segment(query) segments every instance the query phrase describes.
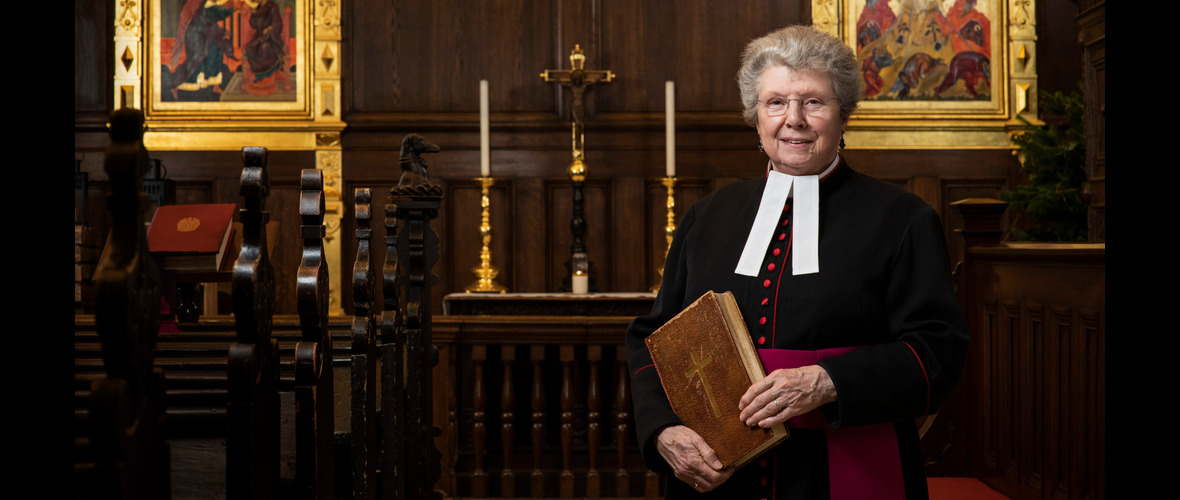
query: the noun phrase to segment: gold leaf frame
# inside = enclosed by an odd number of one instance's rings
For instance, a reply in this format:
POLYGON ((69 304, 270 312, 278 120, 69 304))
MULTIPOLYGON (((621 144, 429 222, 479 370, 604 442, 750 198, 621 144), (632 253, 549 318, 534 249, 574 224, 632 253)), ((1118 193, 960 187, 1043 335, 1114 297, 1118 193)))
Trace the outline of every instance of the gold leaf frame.
POLYGON ((161 5, 169 0, 115 0, 115 22, 114 101, 116 107, 134 107, 144 110, 146 121, 145 144, 153 150, 236 150, 249 145, 262 145, 274 150, 319 150, 324 148, 315 141, 317 134, 338 134, 345 127, 340 118, 340 82, 341 0, 288 0, 294 9, 289 18, 289 26, 295 37, 295 55, 292 88, 295 98, 287 101, 257 99, 234 102, 168 102, 163 97, 161 66, 168 57, 161 49, 161 5))
MULTIPOLYGON (((991 16, 989 100, 881 99, 863 101, 850 120, 846 135, 848 147, 858 149, 1011 149, 1011 132, 1025 126, 1018 116, 1036 124, 1035 4, 1030 0, 979 0, 978 5, 991 16)), ((857 51, 857 22, 867 0, 812 0, 812 20, 815 27, 836 36, 857 51)), ((899 0, 905 3, 933 3, 945 8, 953 4, 954 0, 899 0)))

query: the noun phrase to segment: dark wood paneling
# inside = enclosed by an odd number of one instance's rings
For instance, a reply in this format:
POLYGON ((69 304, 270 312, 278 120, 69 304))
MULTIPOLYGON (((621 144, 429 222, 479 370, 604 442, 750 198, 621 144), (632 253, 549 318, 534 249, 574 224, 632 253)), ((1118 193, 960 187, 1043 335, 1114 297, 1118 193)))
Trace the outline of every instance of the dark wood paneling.
POLYGON ((972 398, 966 420, 967 446, 972 476, 982 477, 989 485, 1014 499, 1068 498, 1105 498, 1105 248, 1098 246, 1058 245, 1010 245, 969 248, 965 267, 967 315, 973 333, 972 350, 963 384, 972 398))
POLYGON ((454 0, 398 0, 394 1, 358 0, 352 3, 352 61, 349 82, 352 98, 351 110, 371 112, 469 112, 478 110, 478 79, 488 79, 493 112, 552 111, 553 101, 545 83, 537 75, 552 58, 551 41, 554 37, 553 2, 508 0, 477 2, 454 0))
POLYGON ((96 113, 103 115, 109 113, 112 92, 113 50, 112 46, 113 24, 111 12, 114 2, 75 0, 75 43, 74 49, 75 71, 75 113, 96 113))
POLYGON ((700 111, 729 112, 737 108, 740 101, 734 79, 739 63, 739 53, 750 40, 786 25, 803 23, 801 2, 738 2, 721 6, 707 0, 634 2, 616 0, 602 2, 603 66, 608 66, 619 75, 613 88, 602 90, 598 100, 604 111, 663 111, 664 81, 677 81, 677 111, 696 112, 700 111))
POLYGON ((1037 43, 1037 57, 1038 77, 1037 86, 1041 91, 1053 92, 1057 91, 1070 92, 1078 90, 1078 85, 1082 78, 1082 48, 1079 42, 1079 27, 1076 17, 1079 13, 1078 2, 1074 0, 1040 0, 1036 1, 1038 34, 1037 43))

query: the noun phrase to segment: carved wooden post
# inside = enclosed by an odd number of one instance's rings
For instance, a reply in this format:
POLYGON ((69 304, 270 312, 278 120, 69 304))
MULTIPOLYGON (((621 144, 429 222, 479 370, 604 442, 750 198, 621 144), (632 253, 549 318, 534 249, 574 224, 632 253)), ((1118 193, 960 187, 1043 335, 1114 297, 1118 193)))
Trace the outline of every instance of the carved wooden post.
POLYGON ((995 246, 1000 244, 1005 230, 1002 217, 1008 206, 1008 203, 998 200, 983 198, 969 198, 950 203, 952 208, 960 214, 963 220, 963 228, 955 230, 963 235, 965 248, 977 246, 995 246))
POLYGON ((472 403, 473 407, 473 427, 472 431, 473 437, 474 467, 472 474, 472 488, 471 495, 475 497, 486 497, 488 489, 488 475, 484 468, 486 439, 487 432, 486 425, 486 411, 487 401, 484 377, 484 368, 487 357, 487 345, 474 345, 472 349, 473 377, 472 403))
POLYGON ((142 144, 143 114, 137 110, 124 108, 113 113, 111 119, 111 144, 107 148, 104 166, 110 180, 111 193, 108 199, 112 228, 96 282, 97 302, 96 320, 107 378, 92 382, 89 414, 91 430, 89 443, 94 460, 90 487, 96 496, 107 498, 168 498, 170 494, 168 447, 164 440, 164 392, 162 371, 153 368, 160 315, 160 288, 157 267, 148 251, 143 221, 146 195, 142 194, 142 179, 148 168, 147 153, 142 144))
POLYGON ((501 360, 503 364, 503 376, 501 392, 501 444, 504 468, 501 474, 501 498, 515 498, 515 477, 512 463, 515 440, 514 418, 515 398, 514 380, 512 376, 515 357, 515 344, 501 346, 501 360))
POLYGON ((403 415, 405 406, 404 395, 404 350, 402 334, 403 320, 401 309, 401 280, 399 274, 397 237, 398 233, 397 206, 391 202, 385 206, 385 231, 386 256, 383 268, 383 296, 384 306, 381 318, 382 398, 382 448, 382 495, 387 498, 405 498, 405 480, 407 473, 405 469, 405 419, 403 415))
POLYGON ((335 490, 332 344, 327 325, 328 287, 328 274, 323 245, 325 230, 323 223, 324 211, 323 176, 319 169, 304 169, 301 175, 301 190, 299 208, 302 221, 303 254, 297 277, 297 299, 301 330, 301 341, 295 345, 296 455, 295 491, 298 498, 334 498, 335 490))
POLYGON ((227 481, 227 499, 268 499, 277 497, 279 481, 280 449, 280 421, 278 383, 278 342, 271 337, 275 289, 273 268, 269 260, 265 227, 270 214, 263 209, 269 192, 269 181, 267 171, 267 149, 259 147, 247 147, 242 149, 244 166, 241 175, 240 195, 244 198, 245 207, 239 213, 242 230, 242 248, 233 269, 233 294, 237 343, 231 345, 228 358, 227 451, 226 467, 227 481))
POLYGON ((601 407, 602 401, 599 380, 599 366, 602 360, 602 345, 592 345, 587 347, 587 359, 589 366, 589 378, 587 388, 588 426, 587 430, 588 460, 588 468, 586 476, 586 496, 592 498, 601 497, 600 476, 598 470, 599 451, 601 439, 601 407))
POLYGON ((616 497, 621 498, 630 497, 630 478, 626 467, 627 443, 632 432, 629 428, 630 420, 630 394, 629 383, 630 377, 625 350, 621 348, 616 348, 615 407, 616 411, 615 418, 616 423, 615 430, 616 449, 618 468, 616 472, 616 497))
POLYGON ((543 376, 544 350, 544 345, 532 345, 530 349, 530 357, 533 364, 533 370, 531 404, 531 417, 532 425, 531 432, 533 463, 533 469, 530 477, 531 481, 530 495, 534 498, 544 497, 544 488, 543 455, 545 432, 544 424, 545 420, 545 405, 543 376))
POLYGON ((371 189, 358 187, 355 192, 355 207, 357 247, 357 255, 353 270, 354 319, 352 324, 351 367, 351 443, 350 450, 353 499, 376 498, 377 442, 376 421, 376 378, 377 368, 374 281, 374 273, 370 244, 372 233, 371 189))
POLYGON ((391 198, 396 201, 398 219, 404 222, 398 236, 399 259, 406 288, 405 325, 405 343, 406 377, 405 384, 406 466, 407 475, 405 485, 407 498, 437 499, 443 496, 433 489, 441 474, 441 453, 436 446, 433 438, 442 433, 432 422, 432 368, 438 361, 438 352, 431 340, 431 297, 430 288, 438 282, 438 276, 430 273, 439 258, 438 236, 429 225, 429 221, 437 217, 441 198, 441 189, 436 186, 418 187, 408 185, 391 190, 391 198))
POLYGON ((574 352, 573 345, 560 345, 559 350, 559 356, 562 367, 562 377, 560 399, 560 428, 562 463, 562 470, 559 476, 559 496, 563 498, 573 498, 574 476, 572 469, 574 430, 574 389, 573 372, 574 352))

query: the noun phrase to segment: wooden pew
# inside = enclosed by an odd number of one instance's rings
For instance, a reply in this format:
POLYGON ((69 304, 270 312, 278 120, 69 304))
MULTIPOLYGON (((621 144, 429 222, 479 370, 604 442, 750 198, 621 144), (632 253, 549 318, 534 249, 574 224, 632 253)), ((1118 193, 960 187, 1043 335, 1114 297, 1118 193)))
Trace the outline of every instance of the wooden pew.
POLYGON ((328 332, 328 273, 323 246, 325 231, 323 224, 324 202, 322 171, 307 168, 301 175, 300 213, 302 220, 303 257, 297 275, 297 297, 302 335, 295 352, 296 448, 295 498, 333 498, 335 491, 335 484, 332 340, 328 332))
MULTIPOLYGON (((438 257, 438 239, 428 223, 437 216, 442 190, 430 185, 395 187, 386 206, 387 254, 383 269, 384 310, 377 307, 370 243, 371 197, 367 190, 358 195, 358 259, 354 266, 355 318, 327 318, 326 272, 323 255, 323 211, 322 174, 306 170, 301 178, 304 255, 298 274, 299 317, 274 317, 273 270, 267 260, 265 199, 268 193, 265 149, 248 147, 243 153, 242 196, 243 248, 234 270, 234 317, 204 317, 199 323, 181 324, 183 331, 159 335, 161 348, 141 351, 157 353, 118 373, 126 380, 128 372, 143 379, 142 366, 154 371, 156 402, 137 407, 158 415, 159 425, 139 427, 163 447, 167 438, 225 439, 225 483, 202 477, 202 489, 192 489, 180 496, 224 491, 229 498, 377 498, 441 498, 434 488, 442 470, 441 454, 433 442, 441 431, 434 425, 432 371, 439 355, 431 342, 430 289, 439 279, 430 272, 438 257), (334 433, 334 378, 343 374, 349 379, 351 420, 346 432, 334 433), (280 429, 284 420, 294 420, 294 440, 283 442, 280 429), (382 409, 377 408, 378 375, 382 380, 382 409), (162 423, 165 416, 176 425, 165 435, 162 423), (284 472, 282 463, 295 462, 295 471, 284 472), (381 318, 380 338, 377 332, 377 316, 381 318), (339 471, 335 457, 342 457, 339 471)), ((75 419, 81 429, 96 417, 86 404, 98 393, 87 388, 107 383, 110 360, 99 340, 103 318, 75 317, 75 419)), ((207 476, 206 471, 169 470, 166 451, 149 464, 141 460, 134 468, 155 467, 156 488, 142 498, 168 498, 168 477, 180 476, 187 482, 192 474, 207 476)), ((90 481, 95 496, 106 497, 118 487, 95 483, 103 467, 78 465, 76 477, 90 481)), ((156 337, 159 286, 138 288, 142 297, 154 298, 155 315, 146 315, 153 327, 140 329, 156 337)), ((77 455, 84 456, 95 440, 79 434, 77 455)), ((137 254, 141 261, 151 262, 145 248, 137 254)), ((112 204, 124 199, 112 194, 112 204)))
POLYGON ((164 498, 169 495, 169 451, 164 439, 164 381, 162 372, 153 366, 160 315, 160 287, 157 267, 147 249, 143 212, 146 205, 141 181, 147 170, 148 157, 142 143, 144 117, 138 109, 120 109, 111 115, 111 144, 106 150, 105 165, 112 191, 107 201, 113 225, 96 280, 98 314, 96 320, 106 377, 97 377, 90 382, 88 413, 83 433, 76 430, 75 473, 76 496, 135 499, 164 498))
POLYGON ((269 193, 269 180, 266 169, 267 153, 265 148, 243 147, 244 164, 240 193, 245 200, 245 208, 241 209, 239 217, 242 225, 242 247, 233 270, 233 293, 237 342, 231 345, 228 357, 227 377, 228 381, 226 460, 226 496, 230 499, 266 499, 277 498, 279 485, 280 436, 279 377, 279 353, 277 340, 272 337, 274 301, 274 273, 269 260, 266 230, 269 213, 265 211, 265 201, 269 193))
POLYGON ((371 189, 358 187, 355 192, 355 207, 357 247, 357 255, 353 270, 353 285, 354 315, 351 332, 350 385, 351 390, 350 415, 349 461, 352 473, 351 490, 354 500, 377 498, 377 466, 378 462, 377 403, 376 393, 378 368, 376 319, 374 315, 375 301, 374 271, 370 243, 372 232, 371 189))
MULTIPOLYGON (((383 293, 384 309, 381 315, 381 342, 380 347, 382 387, 381 408, 382 415, 403 415, 405 406, 404 375, 404 346, 400 341, 404 323, 401 311, 401 280, 399 272, 397 245, 398 232, 396 204, 388 203, 385 208, 385 231, 386 256, 383 266, 383 293)), ((381 435, 382 444, 381 451, 382 471, 404 470, 406 461, 404 441, 405 429, 405 418, 383 419, 381 435)), ((382 474, 380 487, 384 496, 392 498, 403 498, 405 494, 405 474, 382 474)))
POLYGON ((404 289, 404 329, 392 339, 404 354, 404 379, 397 382, 404 387, 402 397, 404 424, 400 424, 402 436, 395 436, 393 443, 383 443, 384 446, 404 447, 404 452, 398 451, 404 458, 405 467, 398 469, 399 474, 404 472, 405 478, 397 481, 405 490, 405 498, 420 499, 439 499, 442 493, 433 489, 441 476, 442 456, 433 439, 442 433, 433 423, 433 367, 438 364, 438 349, 432 342, 431 287, 438 283, 438 276, 430 272, 439 258, 439 241, 429 222, 437 217, 442 192, 437 186, 423 187, 408 186, 391 188, 390 203, 396 205, 397 219, 403 223, 397 234, 397 256, 404 289))

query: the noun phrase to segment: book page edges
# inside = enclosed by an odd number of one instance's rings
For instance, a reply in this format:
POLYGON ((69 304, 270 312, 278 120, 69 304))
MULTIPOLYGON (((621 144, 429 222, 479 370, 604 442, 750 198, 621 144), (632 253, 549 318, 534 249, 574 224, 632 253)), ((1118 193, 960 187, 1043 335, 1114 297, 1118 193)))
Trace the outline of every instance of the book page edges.
POLYGON ((760 358, 757 354, 750 337, 748 330, 737 306, 736 301, 729 291, 718 295, 718 302, 721 308, 722 315, 728 326, 728 332, 736 347, 739 355, 743 361, 743 366, 749 377, 751 384, 765 378, 765 373, 760 358))
MULTIPOLYGON (((765 378, 766 374, 760 358, 757 354, 749 333, 732 293, 725 292, 718 295, 718 302, 721 308, 723 317, 729 326, 728 330, 742 360, 745 368, 752 384, 765 378)), ((789 431, 782 423, 771 427, 772 436, 734 462, 733 467, 738 468, 790 436, 789 431)))

